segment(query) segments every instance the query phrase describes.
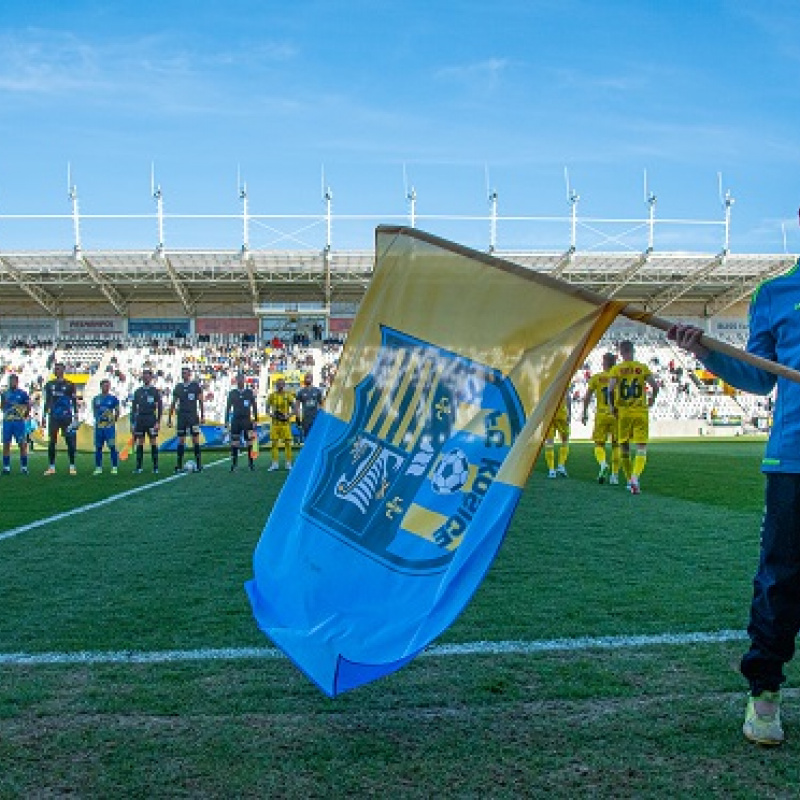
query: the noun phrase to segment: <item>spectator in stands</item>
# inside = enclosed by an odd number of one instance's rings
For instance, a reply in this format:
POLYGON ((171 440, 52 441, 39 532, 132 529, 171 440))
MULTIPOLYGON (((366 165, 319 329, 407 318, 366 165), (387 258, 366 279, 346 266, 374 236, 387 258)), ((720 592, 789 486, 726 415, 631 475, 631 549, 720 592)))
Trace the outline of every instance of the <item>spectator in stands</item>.
MULTIPOLYGON (((780 714, 780 688, 786 679, 784 669, 795 653, 796 639, 800 626, 800 384, 706 347, 700 329, 689 325, 675 325, 667 336, 697 357, 705 367, 733 386, 756 394, 767 395, 778 385, 773 424, 762 465, 766 481, 765 510, 761 528, 760 558, 754 581, 748 630, 751 644, 739 667, 750 689, 742 733, 750 740, 763 745, 779 745, 785 739, 780 714)), ((796 269, 762 284, 751 300, 748 352, 794 369, 800 369, 800 326, 797 321, 796 301, 800 291, 800 272, 796 269)))

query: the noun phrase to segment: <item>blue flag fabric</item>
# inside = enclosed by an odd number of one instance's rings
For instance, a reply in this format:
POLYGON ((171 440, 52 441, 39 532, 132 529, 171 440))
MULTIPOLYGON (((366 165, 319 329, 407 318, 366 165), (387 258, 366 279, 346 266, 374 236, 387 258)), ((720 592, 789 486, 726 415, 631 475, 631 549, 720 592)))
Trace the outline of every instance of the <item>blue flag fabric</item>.
POLYGON ((378 228, 375 273, 343 352, 333 387, 270 515, 254 556, 254 578, 245 585, 258 625, 326 695, 333 696, 388 674, 408 663, 454 621, 477 589, 499 549, 547 427, 571 377, 621 306, 600 302, 561 283, 412 229, 378 228))

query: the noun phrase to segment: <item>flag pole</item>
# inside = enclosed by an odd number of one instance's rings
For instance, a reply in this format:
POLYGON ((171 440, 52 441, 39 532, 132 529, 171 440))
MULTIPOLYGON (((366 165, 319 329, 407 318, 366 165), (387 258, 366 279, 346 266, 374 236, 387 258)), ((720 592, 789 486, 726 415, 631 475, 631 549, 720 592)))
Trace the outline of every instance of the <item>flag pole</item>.
MULTIPOLYGON (((703 333, 699 340, 700 344, 707 349, 722 353, 760 369, 800 384, 800 372, 784 365, 758 356, 714 338, 703 333)), ((644 323, 663 331, 667 332, 677 324, 633 306, 625 306, 619 313, 632 320, 644 323)))

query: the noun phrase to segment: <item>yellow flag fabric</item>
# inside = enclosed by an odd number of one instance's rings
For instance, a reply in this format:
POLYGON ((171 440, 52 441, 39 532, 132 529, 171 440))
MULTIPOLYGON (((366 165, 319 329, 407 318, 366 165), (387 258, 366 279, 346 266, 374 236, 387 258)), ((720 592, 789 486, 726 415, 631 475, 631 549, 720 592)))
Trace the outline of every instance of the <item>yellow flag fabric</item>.
MULTIPOLYGON (((381 345, 381 330, 388 327, 419 338, 495 370, 511 380, 524 407, 527 420, 503 466, 500 480, 518 486, 523 486, 537 456, 546 430, 573 376, 625 303, 612 302, 518 265, 446 241, 414 229, 381 226, 376 232, 376 267, 374 276, 350 333, 337 372, 336 379, 326 399, 326 410, 344 421, 352 417, 354 400, 353 389, 369 372, 381 345)), ((468 426, 473 409, 464 408, 460 424, 468 426)))
POLYGON ((575 372, 622 306, 518 266, 412 229, 382 227, 377 230, 375 272, 342 354, 334 383, 309 438, 278 499, 254 554, 254 577, 246 586, 257 624, 326 693, 332 696, 399 669, 449 626, 473 595, 497 553, 550 421, 575 372))

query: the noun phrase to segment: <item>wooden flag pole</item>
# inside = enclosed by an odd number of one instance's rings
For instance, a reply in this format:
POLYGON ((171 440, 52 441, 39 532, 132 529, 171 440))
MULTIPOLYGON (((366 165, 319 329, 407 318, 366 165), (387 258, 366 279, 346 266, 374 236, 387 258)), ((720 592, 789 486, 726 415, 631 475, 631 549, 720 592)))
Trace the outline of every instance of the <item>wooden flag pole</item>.
MULTIPOLYGON (((700 344, 710 350, 716 351, 737 359, 758 368, 800 384, 800 372, 784 365, 758 356, 709 336, 704 333, 700 339, 700 344)), ((625 306, 620 313, 632 320, 641 322, 667 332, 677 323, 667 320, 631 306, 625 306)))

